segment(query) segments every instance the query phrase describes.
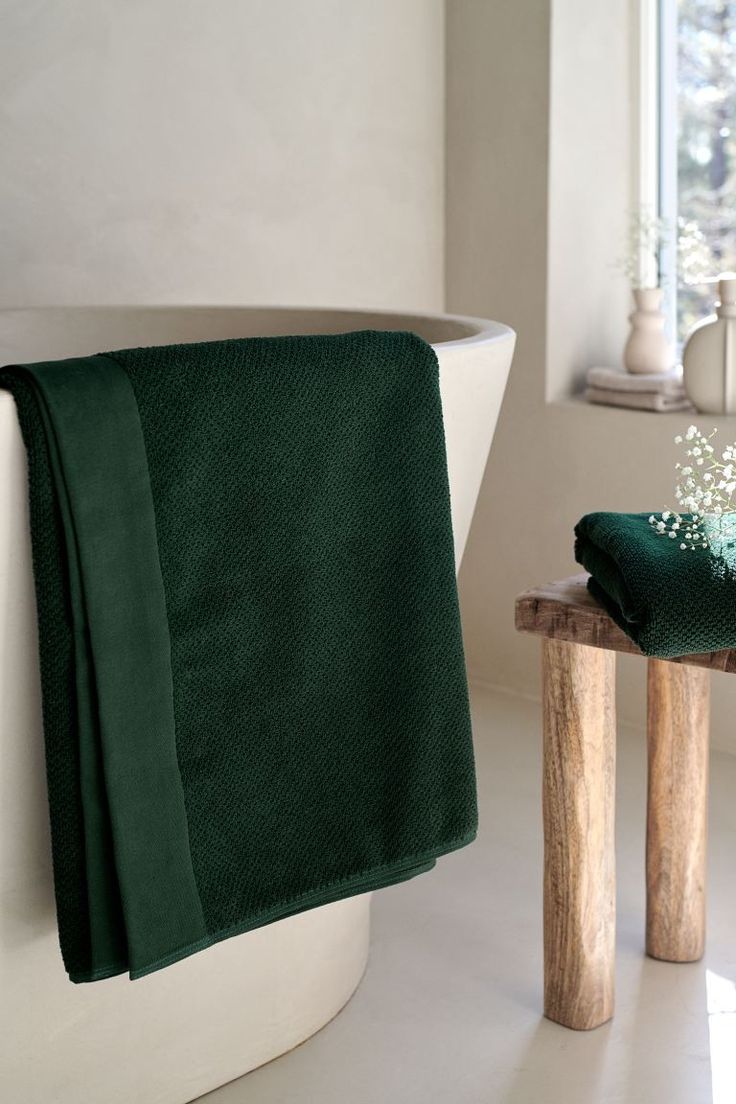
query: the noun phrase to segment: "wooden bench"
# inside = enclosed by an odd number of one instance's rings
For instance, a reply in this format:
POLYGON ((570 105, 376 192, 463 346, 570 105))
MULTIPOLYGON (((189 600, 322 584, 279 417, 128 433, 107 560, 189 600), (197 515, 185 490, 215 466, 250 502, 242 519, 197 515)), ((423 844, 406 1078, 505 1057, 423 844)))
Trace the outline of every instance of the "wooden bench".
MULTIPOLYGON (((643 655, 588 592, 584 574, 526 591, 516 601, 516 629, 542 636, 543 705, 544 944, 544 1012, 547 1017, 572 1029, 591 1029, 609 1020, 614 1012, 615 905, 614 803, 615 799, 615 652, 643 655)), ((648 659, 647 747, 648 765, 646 865, 646 951, 651 957, 676 962, 699 960, 704 950, 710 670, 736 671, 736 652, 731 650, 680 657, 675 660, 648 659)))

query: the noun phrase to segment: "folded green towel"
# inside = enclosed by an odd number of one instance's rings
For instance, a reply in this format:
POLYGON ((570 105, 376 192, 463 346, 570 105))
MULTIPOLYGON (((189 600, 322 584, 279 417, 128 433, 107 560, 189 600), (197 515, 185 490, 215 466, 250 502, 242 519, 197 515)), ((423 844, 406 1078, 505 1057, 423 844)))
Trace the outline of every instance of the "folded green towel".
POLYGON ((666 658, 736 647, 736 575, 726 558, 713 555, 709 549, 682 550, 679 540, 657 534, 649 521, 651 515, 598 512, 585 515, 575 528, 575 558, 591 575, 588 585, 590 591, 646 655, 666 658))
POLYGON ((476 835, 476 809, 471 734, 455 580, 437 360, 431 348, 411 333, 360 332, 338 336, 240 340, 132 350, 4 369, 0 382, 14 393, 27 448, 55 882, 62 954, 72 981, 90 981, 126 971, 135 979, 224 938, 318 905, 410 878, 476 835))

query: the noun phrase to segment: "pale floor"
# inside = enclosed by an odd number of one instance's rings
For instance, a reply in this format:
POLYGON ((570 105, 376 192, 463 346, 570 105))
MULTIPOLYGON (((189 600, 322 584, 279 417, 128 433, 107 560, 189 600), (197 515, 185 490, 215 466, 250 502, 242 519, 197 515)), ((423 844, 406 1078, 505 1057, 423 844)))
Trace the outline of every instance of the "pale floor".
POLYGON ((714 752, 712 764, 711 826, 708 949, 702 964, 674 965, 647 960, 643 953, 644 908, 643 871, 645 756, 643 732, 624 730, 619 733, 617 821, 618 911, 617 1011, 613 1022, 589 1034, 569 1031, 541 1018, 541 855, 539 705, 478 688, 473 692, 481 809, 481 832, 475 845, 439 861, 435 870, 406 884, 382 891, 374 897, 372 952, 367 974, 355 997, 337 1019, 295 1051, 206 1096, 206 1104, 608 1104, 736 1104, 736 757, 714 752))

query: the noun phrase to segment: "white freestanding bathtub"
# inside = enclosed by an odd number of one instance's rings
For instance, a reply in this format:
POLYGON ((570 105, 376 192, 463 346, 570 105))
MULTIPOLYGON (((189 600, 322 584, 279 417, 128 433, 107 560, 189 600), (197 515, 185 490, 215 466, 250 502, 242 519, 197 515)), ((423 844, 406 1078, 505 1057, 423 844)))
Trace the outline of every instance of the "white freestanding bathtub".
MULTIPOLYGON (((368 956, 370 896, 356 897, 307 912, 226 941, 136 983, 120 976, 88 986, 68 982, 58 948, 48 833, 35 614, 27 502, 25 454, 11 396, 0 391, 0 1100, 9 1104, 183 1104, 291 1049, 329 1021, 346 1003, 361 979, 368 956)), ((273 308, 104 308, 28 308, 0 311, 0 364, 83 355, 114 348, 259 335, 338 332, 361 328, 412 329, 433 344, 439 358, 457 564, 461 560, 515 345, 513 331, 495 322, 461 317, 273 308)))

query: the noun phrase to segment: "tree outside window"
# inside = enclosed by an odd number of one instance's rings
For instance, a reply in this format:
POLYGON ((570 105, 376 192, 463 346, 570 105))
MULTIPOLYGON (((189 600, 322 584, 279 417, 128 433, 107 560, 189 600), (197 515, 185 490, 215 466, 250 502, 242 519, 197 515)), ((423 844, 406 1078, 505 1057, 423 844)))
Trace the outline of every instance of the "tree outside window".
POLYGON ((736 269, 736 0, 677 0, 677 209, 678 235, 682 243, 677 278, 677 320, 679 340, 683 340, 694 323, 712 311, 715 289, 710 281, 723 271, 736 269))

